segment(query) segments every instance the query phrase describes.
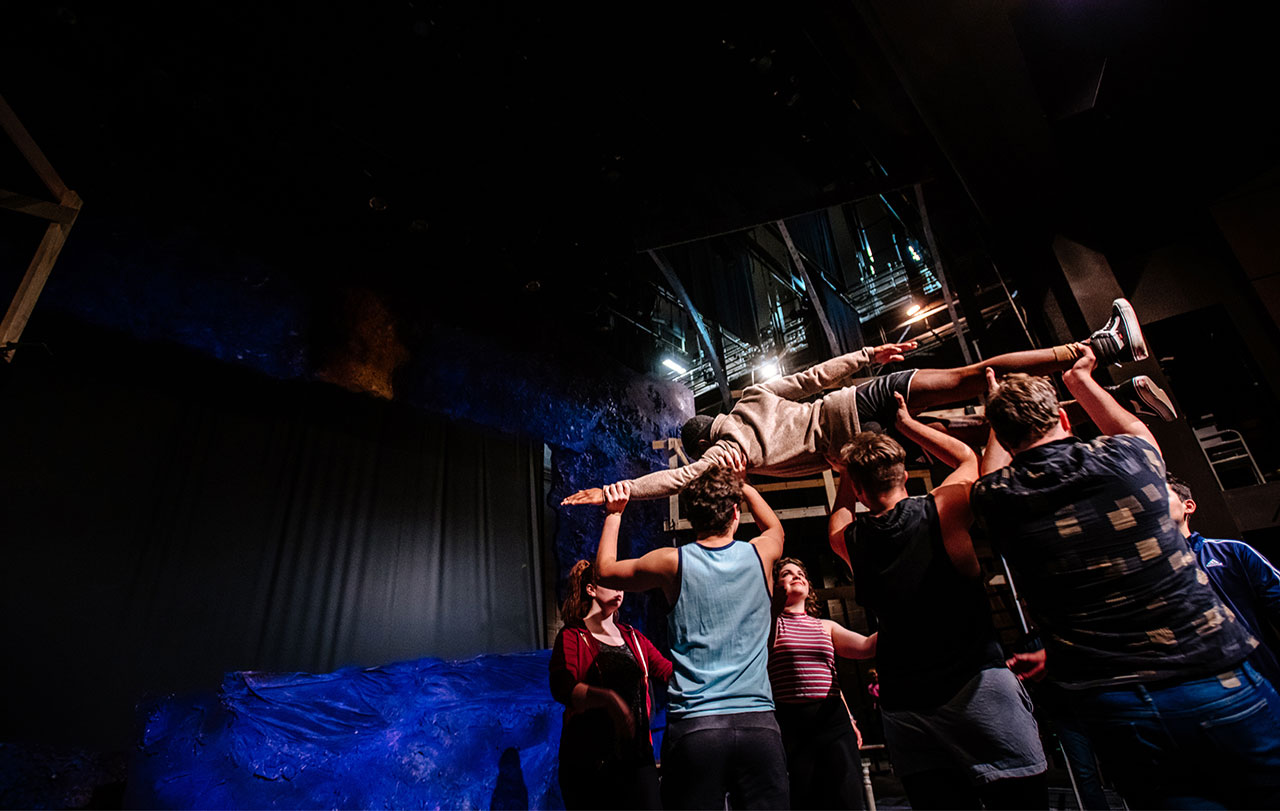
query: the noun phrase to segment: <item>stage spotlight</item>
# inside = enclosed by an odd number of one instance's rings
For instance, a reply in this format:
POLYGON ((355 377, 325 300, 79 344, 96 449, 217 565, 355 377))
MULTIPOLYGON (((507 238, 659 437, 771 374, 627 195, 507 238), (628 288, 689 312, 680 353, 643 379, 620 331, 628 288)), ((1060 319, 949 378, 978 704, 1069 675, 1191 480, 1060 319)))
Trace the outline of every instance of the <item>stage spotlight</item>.
POLYGON ((906 313, 907 317, 913 316, 919 312, 922 308, 921 304, 916 303, 912 303, 907 310, 906 313))
POLYGON ((763 383, 780 376, 780 369, 777 361, 765 361, 757 369, 763 383))
POLYGON ((666 358, 662 362, 664 366, 675 372, 679 375, 683 375, 687 373, 687 370, 670 358, 666 358))

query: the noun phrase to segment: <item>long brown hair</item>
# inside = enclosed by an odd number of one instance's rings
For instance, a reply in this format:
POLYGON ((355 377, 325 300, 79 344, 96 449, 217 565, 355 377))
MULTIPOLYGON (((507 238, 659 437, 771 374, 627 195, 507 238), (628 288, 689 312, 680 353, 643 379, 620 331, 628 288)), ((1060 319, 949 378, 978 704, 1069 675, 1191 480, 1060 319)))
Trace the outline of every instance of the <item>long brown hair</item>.
POLYGON ((817 599, 813 585, 806 568, 802 562, 795 558, 785 557, 778 560, 773 566, 773 578, 776 586, 782 568, 788 564, 796 566, 804 576, 809 587, 805 602, 805 611, 808 615, 816 617, 820 615, 817 599))
POLYGON ((566 597, 560 611, 561 621, 566 624, 582 620, 590 610, 593 598, 587 591, 587 585, 594 585, 594 567, 591 561, 583 559, 578 561, 570 571, 566 586, 566 597))

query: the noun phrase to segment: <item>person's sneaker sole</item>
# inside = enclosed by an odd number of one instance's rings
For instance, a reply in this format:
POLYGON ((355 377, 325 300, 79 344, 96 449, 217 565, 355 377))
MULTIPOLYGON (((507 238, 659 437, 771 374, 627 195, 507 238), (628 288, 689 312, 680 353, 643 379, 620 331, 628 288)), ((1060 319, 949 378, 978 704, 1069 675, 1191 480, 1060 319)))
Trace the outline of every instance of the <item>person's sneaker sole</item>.
POLYGON ((1146 359, 1149 355, 1149 351, 1145 342, 1137 316, 1130 302, 1123 298, 1113 300, 1113 315, 1118 321, 1117 327, 1121 332, 1125 341, 1125 350, 1132 361, 1140 361, 1146 359))
POLYGON ((1140 375, 1133 378, 1132 383, 1137 397, 1154 415, 1165 421, 1173 421, 1177 419, 1177 412, 1171 400, 1165 392, 1146 375, 1140 375))

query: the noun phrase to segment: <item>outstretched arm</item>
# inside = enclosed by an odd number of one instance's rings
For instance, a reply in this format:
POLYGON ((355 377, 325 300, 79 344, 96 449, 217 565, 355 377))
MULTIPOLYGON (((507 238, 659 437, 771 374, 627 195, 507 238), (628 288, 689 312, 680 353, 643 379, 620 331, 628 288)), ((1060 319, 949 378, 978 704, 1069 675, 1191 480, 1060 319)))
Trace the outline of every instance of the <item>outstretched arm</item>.
POLYGON ((623 483, 607 485, 604 489, 607 511, 595 563, 596 579, 599 584, 606 587, 628 591, 643 591, 655 588, 662 588, 670 600, 673 596, 675 579, 678 566, 678 555, 675 549, 669 548, 656 549, 637 559, 617 560, 617 542, 622 514, 629 499, 630 483, 623 483))
MULTIPOLYGON (((706 451, 701 458, 687 465, 671 469, 656 471, 632 480, 625 480, 616 484, 628 484, 631 499, 639 500, 652 500, 676 494, 696 478, 713 467, 718 466, 735 469, 740 469, 746 466, 746 456, 736 443, 721 440, 706 451)), ((578 491, 562 500, 561 505, 603 505, 605 501, 604 488, 596 487, 578 491)))
POLYGON ((932 455, 954 470, 944 481, 942 486, 964 481, 971 482, 976 480, 978 472, 978 459, 976 453, 967 445, 959 440, 920 422, 908 412, 905 398, 895 391, 894 396, 898 405, 896 416, 898 428, 905 436, 915 442, 932 455))
POLYGON ((755 520, 757 528, 762 530, 760 535, 751 541, 757 548, 767 572, 771 572, 774 563, 782 556, 785 535, 781 521, 759 492, 752 486, 744 483, 742 490, 744 498, 755 520))
POLYGON ((822 620, 823 625, 829 632, 836 654, 844 658, 859 659, 875 658, 878 638, 878 633, 874 633, 869 636, 865 636, 847 629, 832 620, 822 620))
POLYGON ((851 560, 845 539, 846 529, 854 521, 857 501, 848 472, 844 471, 841 475, 835 503, 828 519, 828 529, 829 543, 832 551, 852 568, 851 560))
POLYGON ((872 364, 881 364, 904 360, 903 352, 916 348, 916 341, 897 344, 887 344, 875 347, 865 347, 855 352, 845 354, 816 365, 801 372, 758 385, 758 387, 785 399, 796 400, 835 387, 862 369, 872 364))
POLYGON ((1159 447, 1151 431, 1139 418, 1119 404, 1112 395, 1099 385, 1091 376, 1097 362, 1092 348, 1082 344, 1082 355, 1068 371, 1063 374, 1063 382, 1101 432, 1108 435, 1132 435, 1144 439, 1159 451, 1159 447))

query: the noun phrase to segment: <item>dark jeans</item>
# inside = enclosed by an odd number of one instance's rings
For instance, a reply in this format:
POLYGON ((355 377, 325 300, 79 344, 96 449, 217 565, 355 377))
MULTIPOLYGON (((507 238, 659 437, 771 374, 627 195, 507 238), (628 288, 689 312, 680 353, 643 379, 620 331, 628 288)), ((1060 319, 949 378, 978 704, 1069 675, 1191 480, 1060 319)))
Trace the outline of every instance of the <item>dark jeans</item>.
POLYGON ((788 775, 781 737, 771 712, 708 716, 670 722, 663 742, 661 799, 666 809, 724 809, 726 793, 733 809, 785 809, 789 807, 788 775))
POLYGON ((638 766, 613 763, 597 766, 575 766, 561 764, 559 771, 559 782, 565 807, 569 811, 577 809, 661 809, 658 774, 654 763, 638 766))
POLYGON ((795 811, 811 809, 842 809, 860 811, 865 808, 861 763, 855 732, 851 730, 834 740, 815 745, 802 746, 791 752, 788 759, 790 780, 791 808, 795 811))
POLYGON ((1053 721, 1060 744, 1067 759, 1084 809, 1088 811, 1109 811, 1110 806, 1105 794, 1097 764, 1094 748, 1087 735, 1077 722, 1071 719, 1055 718, 1053 721))
POLYGON ((1076 714, 1097 749, 1099 759, 1132 808, 1280 808, 1280 694, 1247 663, 1215 676, 1172 684, 1142 685, 1083 694, 1072 699, 1076 714))

